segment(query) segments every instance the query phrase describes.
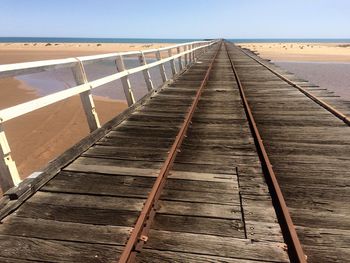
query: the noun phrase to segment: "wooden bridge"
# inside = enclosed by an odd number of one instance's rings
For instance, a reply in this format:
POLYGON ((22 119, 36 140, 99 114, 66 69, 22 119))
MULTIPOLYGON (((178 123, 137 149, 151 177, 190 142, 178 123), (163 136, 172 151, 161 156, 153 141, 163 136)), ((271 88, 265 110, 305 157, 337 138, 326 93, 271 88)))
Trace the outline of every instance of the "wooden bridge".
POLYGON ((5 193, 0 202, 0 262, 225 262, 229 263, 278 262, 350 262, 350 152, 349 105, 326 90, 299 79, 257 56, 230 43, 221 41, 187 43, 165 49, 138 52, 141 65, 133 69, 125 69, 123 59, 128 53, 122 53, 63 60, 0 66, 0 75, 7 76, 66 66, 73 68, 78 86, 31 102, 0 111, 0 120, 3 122, 73 95, 80 94, 90 128, 92 133, 49 164, 38 177, 27 179, 20 183, 5 135, 1 129, 1 182, 5 193), (117 78, 121 79, 130 108, 100 128, 90 90, 117 78), (116 60, 118 73, 89 83, 84 72, 84 62, 111 58, 116 60), (136 72, 143 72, 150 93, 135 103, 128 76, 136 72), (153 86, 149 71, 150 67, 158 67, 165 84, 157 88, 153 86), (149 64, 144 61, 146 52, 154 52, 158 60, 149 64), (164 67, 165 62, 170 64, 173 78, 169 80, 164 67), (162 59, 161 52, 169 54, 162 59))

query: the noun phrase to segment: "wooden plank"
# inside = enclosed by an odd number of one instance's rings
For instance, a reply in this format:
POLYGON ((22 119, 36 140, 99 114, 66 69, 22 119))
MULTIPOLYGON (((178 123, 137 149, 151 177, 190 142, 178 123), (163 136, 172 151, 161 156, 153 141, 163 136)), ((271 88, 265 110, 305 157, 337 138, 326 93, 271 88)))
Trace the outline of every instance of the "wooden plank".
POLYGON ((88 224, 101 225, 124 226, 132 227, 134 225, 139 214, 139 211, 132 211, 105 209, 82 207, 63 206, 52 204, 45 204, 25 202, 14 214, 19 217, 39 219, 43 219, 77 223, 88 224))
MULTIPOLYGON (((70 171, 87 172, 109 174, 121 175, 144 176, 157 177, 159 170, 156 168, 160 167, 160 163, 155 164, 155 162, 127 162, 125 161, 121 162, 117 160, 96 158, 91 158, 81 157, 64 169, 70 171), (149 166, 155 167, 150 170, 149 166), (124 166, 119 165, 124 163, 124 166)), ((203 169, 200 167, 195 170, 197 171, 190 171, 189 168, 194 166, 190 164, 176 164, 171 174, 171 178, 178 179, 184 179, 189 178, 193 180, 220 182, 227 182, 233 179, 232 174, 235 174, 235 169, 234 167, 229 170, 221 168, 216 168, 209 169, 209 167, 205 166, 207 171, 213 170, 215 172, 202 173, 203 169), (221 173, 218 171, 224 171, 227 173, 221 173)))
POLYGON ((37 219, 9 216, 0 227, 0 235, 7 236, 14 236, 30 238, 38 238, 48 240, 56 240, 78 242, 94 244, 124 245, 129 235, 132 228, 123 226, 110 226, 65 222, 53 220, 37 219))
POLYGON ((217 256, 240 259, 258 260, 262 259, 273 262, 289 262, 289 259, 283 243, 273 242, 253 242, 250 240, 215 236, 200 234, 181 233, 164 231, 151 230, 149 236, 149 240, 145 246, 148 248, 173 251, 217 256))
POLYGON ((131 211, 140 211, 143 205, 144 199, 128 198, 119 197, 99 196, 86 195, 74 194, 54 193, 44 192, 37 192, 27 201, 28 203, 45 204, 51 204, 70 207, 84 207, 88 208, 109 209, 131 211))
POLYGON ((177 171, 172 171, 166 183, 165 188, 169 189, 189 191, 194 191, 210 193, 214 193, 231 194, 233 195, 238 193, 237 181, 234 181, 235 177, 232 177, 228 175, 197 173, 189 173, 177 171))
POLYGON ((318 209, 313 209, 313 210, 303 207, 305 208, 291 208, 289 209, 293 219, 297 225, 302 226, 316 226, 319 228, 330 228, 342 230, 346 230, 350 229, 350 221, 348 216, 342 213, 334 213, 333 211, 318 209))
POLYGON ((269 223, 278 223, 275 211, 273 206, 271 200, 267 200, 264 196, 261 200, 261 196, 246 196, 246 195, 242 197, 242 204, 244 212, 244 216, 245 220, 250 221, 259 221, 269 223))
MULTIPOLYGON (((76 174, 72 173, 68 174, 61 173, 43 187, 40 191, 81 194, 106 195, 110 196, 146 198, 154 182, 154 178, 125 176, 111 176, 107 175, 82 173, 76 174)), ((162 195, 163 200, 185 201, 224 204, 239 204, 238 191, 235 196, 231 190, 229 193, 222 193, 220 189, 206 191, 202 189, 198 189, 198 186, 203 185, 203 182, 194 181, 190 180, 183 180, 181 185, 178 179, 176 184, 171 184, 167 183, 166 187, 162 195), (192 188, 188 187, 193 183, 192 188), (183 187, 185 184, 187 187, 183 187)))
POLYGON ((111 159, 96 158, 80 157, 75 161, 64 169, 66 170, 84 172, 91 172, 109 174, 137 175, 152 176, 156 176, 157 172, 158 172, 162 162, 134 161, 111 159))
POLYGON ((85 262, 89 263, 104 262, 117 262, 116 258, 121 252, 121 247, 119 246, 103 245, 84 243, 61 241, 47 240, 35 238, 29 238, 0 235, 0 243, 1 247, 6 247, 6 249, 0 249, 0 257, 38 261, 58 262, 56 263, 64 262, 85 262))
POLYGON ((165 201, 163 200, 159 202, 159 207, 158 213, 162 214, 173 215, 180 215, 197 216, 218 218, 229 219, 233 219, 237 220, 241 219, 240 206, 228 205, 211 204, 203 203, 179 202, 173 201, 165 201))
POLYGON ((71 193, 80 194, 86 194, 116 196, 123 197, 146 198, 154 182, 154 178, 146 177, 137 177, 118 175, 120 176, 113 176, 100 174, 78 173, 72 173, 62 172, 43 187, 40 191, 51 192, 71 193))
POLYGON ((12 258, 8 258, 0 257, 0 262, 7 263, 33 263, 33 261, 29 260, 16 259, 12 258))
POLYGON ((165 188, 162 193, 161 198, 163 200, 190 202, 202 203, 236 205, 236 206, 240 205, 240 202, 238 194, 234 195, 230 193, 231 194, 219 193, 214 193, 201 191, 195 190, 197 191, 189 191, 177 190, 169 189, 165 188))
POLYGON ((312 263, 325 262, 331 262, 348 263, 350 258, 350 252, 349 248, 330 247, 316 246, 304 246, 305 252, 308 256, 308 262, 312 263))
POLYGON ((302 238, 305 245, 316 246, 348 248, 350 243, 350 230, 346 229, 326 228, 321 228, 307 227, 297 226, 298 235, 302 238))
POLYGON ((206 234, 218 236, 224 236, 231 237, 244 238, 245 237, 244 228, 244 223, 240 220, 236 220, 215 218, 205 217, 187 216, 171 215, 161 214, 157 214, 151 229, 170 231, 190 233, 206 234))
POLYGON ((247 236, 247 238, 256 241, 270 241, 279 242, 283 243, 284 241, 280 225, 277 223, 271 223, 259 221, 253 221, 245 220, 245 225, 247 236))
POLYGON ((267 261, 262 261, 238 259, 206 255, 194 254, 186 252, 180 252, 182 253, 177 252, 165 251, 150 249, 144 249, 141 253, 137 255, 136 260, 137 263, 147 263, 151 262, 158 263, 168 262, 179 263, 187 262, 198 263, 212 263, 216 262, 231 263, 267 263, 267 261))
POLYGON ((166 154, 167 149, 162 149, 158 151, 157 149, 154 149, 154 151, 149 151, 145 149, 142 151, 137 149, 131 150, 126 149, 122 152, 121 148, 110 146, 93 146, 83 154, 82 155, 82 156, 91 157, 101 157, 125 160, 142 160, 157 161, 161 161, 165 160, 166 156, 165 154, 166 154))

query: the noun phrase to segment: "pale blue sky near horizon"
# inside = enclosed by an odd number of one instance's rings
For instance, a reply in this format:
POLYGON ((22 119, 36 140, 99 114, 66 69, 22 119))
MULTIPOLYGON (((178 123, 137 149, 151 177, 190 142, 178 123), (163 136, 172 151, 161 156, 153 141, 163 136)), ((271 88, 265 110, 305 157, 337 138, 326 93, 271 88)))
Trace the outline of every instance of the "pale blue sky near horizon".
POLYGON ((178 0, 174 1, 150 0, 130 0, 124 1, 110 0, 0 0, 0 37, 82 37, 105 38, 350 38, 350 0, 295 0, 291 1, 269 0, 178 0))

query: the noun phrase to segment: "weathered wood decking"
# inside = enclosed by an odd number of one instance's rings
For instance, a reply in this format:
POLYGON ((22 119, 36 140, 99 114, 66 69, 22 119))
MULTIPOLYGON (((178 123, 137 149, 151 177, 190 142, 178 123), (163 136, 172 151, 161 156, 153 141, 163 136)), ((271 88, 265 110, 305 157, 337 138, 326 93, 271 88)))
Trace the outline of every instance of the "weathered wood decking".
MULTIPOLYGON (((244 54, 237 48, 232 47, 230 51, 245 91, 267 151, 277 176, 302 244, 310 262, 350 262, 350 127, 296 89, 244 54)), ((319 98, 345 113, 349 113, 349 106, 343 102, 332 93, 327 91, 289 74, 288 78, 297 83, 319 98)), ((263 61, 270 66, 278 70, 274 65, 263 61)), ((260 60, 256 55, 250 54, 260 60)))
MULTIPOLYGON (((229 60, 228 53, 237 69, 266 147, 294 220, 309 262, 349 262, 349 166, 349 127, 327 111, 230 44, 228 50, 222 45, 184 141, 168 179, 146 244, 135 259, 139 262, 289 262, 287 251, 265 179, 234 75, 229 60)), ((24 189, 25 194, 17 200, 5 201, 0 214, 5 215, 0 226, 0 262, 117 262, 161 166, 177 133, 218 45, 216 45, 173 82, 152 93, 125 113, 91 135, 51 166, 29 191, 24 189)), ((12 191, 12 198, 16 199, 16 192, 12 191)))

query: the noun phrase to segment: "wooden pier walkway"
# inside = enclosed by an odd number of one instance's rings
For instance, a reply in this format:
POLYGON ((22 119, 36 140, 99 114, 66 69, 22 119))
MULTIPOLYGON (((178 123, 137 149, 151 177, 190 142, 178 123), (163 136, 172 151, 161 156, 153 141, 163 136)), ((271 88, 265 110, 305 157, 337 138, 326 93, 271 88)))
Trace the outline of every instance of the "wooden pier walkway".
MULTIPOLYGON (((22 263, 39 262, 223 262, 229 263, 278 262, 305 262, 305 258, 298 258, 298 245, 299 239, 308 262, 350 262, 350 141, 350 130, 347 124, 256 61, 269 64, 251 53, 246 54, 233 44, 220 41, 198 56, 192 64, 173 80, 152 91, 122 114, 94 132, 57 159, 38 178, 26 180, 16 188, 10 189, 0 201, 0 262, 22 263), (280 199, 274 186, 258 141, 261 137, 284 197, 280 199), (289 214, 282 211, 285 198, 294 225, 287 225, 289 214), (295 224, 297 232, 296 242, 292 237, 295 224), (247 106, 252 110, 253 120, 247 112, 247 106), (254 120, 260 135, 252 128, 254 120), (133 244, 133 234, 138 238, 133 244)), ((344 112, 347 106, 330 98, 330 102, 344 112)), ((317 96, 328 96, 328 92, 317 90, 317 96)))
MULTIPOLYGON (((350 262, 350 127, 330 112, 281 79, 268 69, 257 62, 257 60, 272 68, 276 66, 263 61, 252 53, 250 58, 238 48, 231 47, 232 58, 242 83, 265 146, 282 190, 304 249, 309 258, 309 262, 350 262)), ((339 99, 334 94, 293 76, 288 76, 292 81, 299 84, 309 92, 343 112, 348 113, 350 107, 339 99)))

